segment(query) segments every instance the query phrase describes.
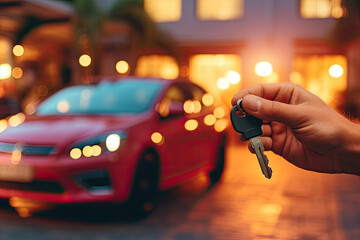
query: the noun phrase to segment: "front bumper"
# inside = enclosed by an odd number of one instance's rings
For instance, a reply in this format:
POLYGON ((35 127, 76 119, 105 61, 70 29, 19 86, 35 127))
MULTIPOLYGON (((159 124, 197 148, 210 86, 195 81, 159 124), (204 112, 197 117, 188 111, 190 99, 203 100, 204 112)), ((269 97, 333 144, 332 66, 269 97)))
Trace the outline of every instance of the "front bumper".
MULTIPOLYGON (((75 160, 67 158, 57 158, 54 156, 23 156, 18 166, 27 166, 33 170, 33 177, 29 180, 25 180, 17 181, 13 179, 9 180, 0 180, 0 198, 7 198, 16 197, 37 200, 52 203, 64 204, 94 202, 123 202, 127 200, 130 190, 132 175, 132 167, 129 161, 119 160, 124 158, 119 156, 114 153, 109 153, 99 157, 93 157, 75 160)), ((11 166, 11 154, 0 154, 0 166, 11 166)))

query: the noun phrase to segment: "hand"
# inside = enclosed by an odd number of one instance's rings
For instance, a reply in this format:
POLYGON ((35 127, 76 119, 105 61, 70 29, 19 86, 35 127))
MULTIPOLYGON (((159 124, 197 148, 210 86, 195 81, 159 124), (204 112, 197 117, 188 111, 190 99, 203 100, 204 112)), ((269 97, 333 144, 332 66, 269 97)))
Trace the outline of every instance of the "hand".
MULTIPOLYGON (((306 90, 300 86, 289 83, 279 83, 275 84, 262 84, 253 86, 243 90, 234 95, 231 105, 235 105, 238 99, 243 98, 242 106, 247 113, 263 120, 264 123, 262 127, 263 133, 261 137, 265 150, 271 150, 275 153, 282 156, 291 163, 301 168, 318 172, 333 173, 351 173, 360 175, 360 125, 350 121, 325 104, 321 99, 306 90)), ((252 148, 249 149, 254 152, 252 148)))

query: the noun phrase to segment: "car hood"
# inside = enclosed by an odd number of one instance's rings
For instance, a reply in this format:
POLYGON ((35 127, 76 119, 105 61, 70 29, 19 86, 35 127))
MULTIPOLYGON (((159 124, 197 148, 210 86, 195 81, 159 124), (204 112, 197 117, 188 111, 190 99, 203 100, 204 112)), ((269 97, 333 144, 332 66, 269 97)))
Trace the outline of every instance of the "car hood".
POLYGON ((23 123, 15 127, 10 127, 0 134, 0 142, 19 143, 19 142, 32 145, 58 145, 69 144, 85 138, 112 131, 125 130, 130 127, 139 123, 142 118, 138 116, 39 116, 35 117, 32 117, 28 119, 23 123))

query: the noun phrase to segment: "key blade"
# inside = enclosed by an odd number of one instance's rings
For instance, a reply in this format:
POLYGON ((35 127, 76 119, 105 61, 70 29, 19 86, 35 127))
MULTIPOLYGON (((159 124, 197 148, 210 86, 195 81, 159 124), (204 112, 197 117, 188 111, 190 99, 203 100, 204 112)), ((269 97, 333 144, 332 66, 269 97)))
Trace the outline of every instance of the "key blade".
POLYGON ((261 169, 266 178, 270 179, 272 175, 272 171, 270 167, 268 167, 268 165, 269 161, 267 157, 264 153, 264 149, 261 141, 259 137, 255 137, 250 139, 250 142, 254 150, 256 155, 261 169))

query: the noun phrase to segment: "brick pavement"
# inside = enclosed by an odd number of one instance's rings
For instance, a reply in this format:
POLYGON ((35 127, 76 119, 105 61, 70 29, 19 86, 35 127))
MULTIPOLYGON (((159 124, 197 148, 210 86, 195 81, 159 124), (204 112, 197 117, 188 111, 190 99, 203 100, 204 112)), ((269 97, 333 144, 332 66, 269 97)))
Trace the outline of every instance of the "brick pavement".
POLYGON ((270 181, 262 175, 255 156, 249 153, 245 145, 235 145, 228 148, 228 160, 225 174, 220 184, 212 188, 208 188, 207 178, 201 177, 161 194, 158 209, 149 217, 140 221, 132 221, 119 217, 112 209, 96 208, 64 211, 60 210, 37 215, 24 219, 18 217, 13 210, 4 207, 0 208, 0 240, 15 239, 82 239, 91 240, 124 239, 188 240, 213 239, 227 240, 236 239, 266 240, 270 239, 303 240, 347 240, 360 239, 360 177, 347 175, 334 175, 313 173, 296 168, 274 154, 267 153, 273 172, 273 176, 270 181))

